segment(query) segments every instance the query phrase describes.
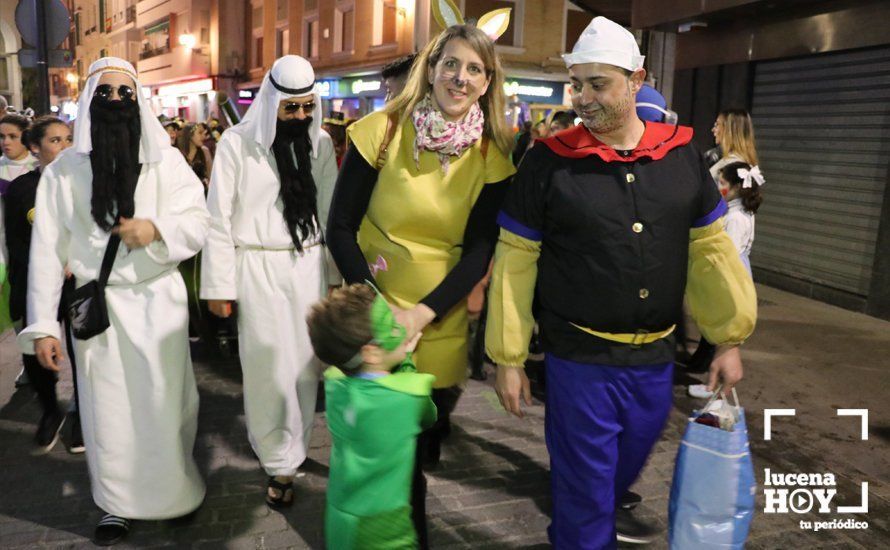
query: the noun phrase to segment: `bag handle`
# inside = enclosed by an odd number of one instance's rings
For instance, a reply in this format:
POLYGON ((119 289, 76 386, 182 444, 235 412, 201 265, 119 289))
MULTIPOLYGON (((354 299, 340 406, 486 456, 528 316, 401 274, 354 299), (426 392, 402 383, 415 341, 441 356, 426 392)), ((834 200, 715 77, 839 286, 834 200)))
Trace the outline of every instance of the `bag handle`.
POLYGON ((101 266, 99 279, 98 280, 100 287, 104 288, 106 285, 119 247, 120 237, 117 233, 113 233, 110 238, 105 251, 101 266))
MULTIPOLYGON (((716 388, 712 395, 705 405, 705 406, 701 408, 699 414, 693 418, 696 418, 705 413, 716 399, 718 395, 726 402, 726 397, 725 393, 722 389, 722 383, 716 387, 716 388)), ((737 411, 740 410, 739 400, 737 394, 735 387, 732 387, 731 394, 735 403, 734 405, 737 411)))

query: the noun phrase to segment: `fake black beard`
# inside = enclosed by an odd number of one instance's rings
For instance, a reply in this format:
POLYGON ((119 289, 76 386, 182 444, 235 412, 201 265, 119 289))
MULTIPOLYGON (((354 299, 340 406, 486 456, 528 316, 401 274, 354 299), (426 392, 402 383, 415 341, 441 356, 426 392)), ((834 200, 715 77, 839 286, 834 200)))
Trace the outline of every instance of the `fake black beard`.
POLYGON ((317 231, 317 205, 316 198, 317 190, 311 171, 311 156, 312 146, 308 131, 312 121, 308 116, 304 120, 295 119, 286 121, 278 120, 272 150, 278 169, 280 181, 280 194, 283 204, 283 216, 297 251, 302 252, 302 240, 317 231))
POLYGON ((134 101, 110 101, 94 96, 90 105, 92 149, 90 153, 90 161, 93 175, 91 205, 91 214, 98 226, 109 232, 119 217, 132 217, 135 209, 134 196, 137 181, 141 168, 138 157, 141 128, 138 104, 134 101))

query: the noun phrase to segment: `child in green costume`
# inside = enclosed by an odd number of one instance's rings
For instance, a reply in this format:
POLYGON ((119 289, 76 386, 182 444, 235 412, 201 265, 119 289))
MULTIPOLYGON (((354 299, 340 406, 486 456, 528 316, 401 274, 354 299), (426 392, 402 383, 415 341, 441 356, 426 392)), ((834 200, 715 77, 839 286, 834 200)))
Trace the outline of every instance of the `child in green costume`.
POLYGON ((325 363, 335 365, 325 372, 327 423, 333 439, 327 497, 325 532, 327 548, 341 550, 355 549, 400 549, 417 547, 417 537, 411 521, 410 490, 415 457, 417 435, 436 421, 436 409, 430 397, 435 376, 417 373, 410 355, 421 334, 406 342, 404 327, 397 323, 387 302, 366 285, 354 284, 334 291, 329 297, 314 306, 308 318, 309 334, 317 356, 325 363))

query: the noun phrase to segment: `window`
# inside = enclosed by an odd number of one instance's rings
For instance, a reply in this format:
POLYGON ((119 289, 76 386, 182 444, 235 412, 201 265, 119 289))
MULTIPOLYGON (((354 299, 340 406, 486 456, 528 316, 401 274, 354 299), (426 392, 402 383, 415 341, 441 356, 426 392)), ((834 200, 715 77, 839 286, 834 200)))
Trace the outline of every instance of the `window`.
POLYGON ((466 7, 464 13, 465 18, 477 20, 483 15, 493 10, 504 8, 511 8, 510 22, 508 27, 502 36, 498 39, 497 44, 503 46, 513 46, 522 47, 521 32, 521 28, 523 24, 523 11, 524 6, 522 0, 475 0, 472 2, 466 2, 466 7))
POLYGON ((263 6, 262 5, 253 8, 252 13, 252 28, 254 29, 263 28, 263 6))
POLYGON ((304 51, 307 58, 316 58, 319 54, 319 22, 316 15, 316 19, 307 20, 305 24, 305 29, 304 38, 305 36, 304 51))
POLYGON ((580 37, 583 31, 589 23, 590 19, 586 12, 579 8, 571 2, 566 1, 565 14, 565 23, 564 34, 565 38, 564 45, 564 52, 571 52, 574 45, 580 37))
POLYGON ((304 0, 304 12, 307 12, 317 10, 318 6, 318 0, 304 0))
POLYGON ((285 28, 279 28, 276 32, 276 58, 280 57, 289 53, 289 30, 285 28))
POLYGON ((76 11, 74 15, 75 33, 75 45, 81 45, 82 36, 81 29, 81 13, 76 11))
POLYGON ((254 37, 253 44, 253 52, 252 60, 253 58, 252 68, 263 67, 263 36, 254 37))
POLYGON ((170 52, 169 31, 169 19, 165 19, 155 24, 146 27, 144 31, 144 38, 142 42, 143 46, 139 58, 144 59, 165 53, 170 52))
POLYGON ((334 13, 334 37, 333 52, 352 52, 354 48, 354 26, 355 16, 354 5, 352 1, 340 1, 336 7, 334 13))
POLYGON ((378 45, 395 43, 397 39, 396 34, 396 26, 397 8, 395 0, 374 0, 373 9, 372 45, 378 45))
POLYGON ((278 21, 286 20, 288 16, 289 6, 289 0, 277 0, 277 4, 276 19, 278 21))

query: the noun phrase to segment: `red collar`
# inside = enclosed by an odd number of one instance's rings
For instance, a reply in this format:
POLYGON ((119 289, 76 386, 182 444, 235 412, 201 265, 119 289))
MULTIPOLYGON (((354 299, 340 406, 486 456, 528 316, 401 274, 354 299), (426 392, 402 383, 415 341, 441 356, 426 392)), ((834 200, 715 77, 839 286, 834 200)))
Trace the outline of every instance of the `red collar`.
POLYGON ((637 147, 627 156, 622 156, 618 151, 596 139, 582 123, 578 125, 541 141, 555 153, 560 156, 570 158, 582 158, 592 155, 598 156, 606 162, 631 162, 644 158, 658 160, 662 158, 673 149, 689 143, 694 135, 691 127, 671 125, 646 121, 644 133, 637 147))

